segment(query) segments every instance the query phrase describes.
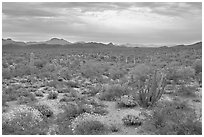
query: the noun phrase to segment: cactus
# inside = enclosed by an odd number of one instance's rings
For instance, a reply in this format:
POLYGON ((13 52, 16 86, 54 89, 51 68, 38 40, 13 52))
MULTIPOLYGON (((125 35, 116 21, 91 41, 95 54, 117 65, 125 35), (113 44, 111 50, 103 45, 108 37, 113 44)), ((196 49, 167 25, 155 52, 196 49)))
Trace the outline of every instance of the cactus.
POLYGON ((141 82, 140 80, 139 87, 139 103, 142 107, 147 108, 153 106, 161 97, 164 92, 164 89, 166 85, 166 81, 164 77, 164 76, 163 74, 160 80, 157 79, 157 71, 155 71, 154 75, 149 78, 147 82, 147 85, 145 85, 145 82, 141 82))

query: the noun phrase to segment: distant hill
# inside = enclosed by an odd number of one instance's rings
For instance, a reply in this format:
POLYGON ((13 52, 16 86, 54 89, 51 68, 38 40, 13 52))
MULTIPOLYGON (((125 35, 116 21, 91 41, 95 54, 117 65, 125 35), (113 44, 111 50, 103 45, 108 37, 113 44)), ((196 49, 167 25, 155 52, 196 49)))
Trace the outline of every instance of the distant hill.
POLYGON ((7 39, 2 39, 2 45, 15 45, 22 46, 26 46, 26 43, 17 41, 13 41, 13 40, 9 38, 7 39))
POLYGON ((170 48, 191 48, 198 49, 202 49, 202 42, 197 42, 197 43, 186 45, 182 44, 184 45, 177 45, 170 48))
POLYGON ((63 39, 53 38, 47 41, 41 42, 28 42, 25 44, 30 45, 43 44, 57 45, 64 45, 71 44, 71 43, 63 39))
POLYGON ((55 38, 53 38, 47 41, 37 42, 26 42, 15 41, 11 39, 7 38, 9 39, 2 39, 2 44, 5 49, 5 47, 10 48, 14 48, 15 50, 15 46, 17 48, 25 47, 32 48, 56 48, 60 47, 67 48, 89 48, 106 47, 122 47, 147 48, 153 48, 166 49, 170 48, 177 49, 187 48, 200 49, 202 48, 202 42, 198 42, 193 44, 185 45, 178 45, 169 47, 165 46, 161 46, 159 47, 155 45, 150 45, 134 44, 128 44, 128 43, 124 45, 115 45, 112 43, 111 42, 107 44, 96 42, 87 42, 81 41, 73 43, 67 41, 63 39, 55 38))

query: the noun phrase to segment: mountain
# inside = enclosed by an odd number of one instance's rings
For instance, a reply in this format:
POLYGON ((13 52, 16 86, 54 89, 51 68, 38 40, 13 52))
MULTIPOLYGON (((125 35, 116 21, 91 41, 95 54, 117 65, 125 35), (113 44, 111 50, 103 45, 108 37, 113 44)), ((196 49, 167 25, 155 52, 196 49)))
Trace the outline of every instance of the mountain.
POLYGON ((45 44, 53 44, 64 45, 71 44, 71 43, 63 39, 53 38, 49 40, 44 43, 45 44))
POLYGON ((135 48, 140 47, 159 47, 159 45, 149 44, 141 44, 129 43, 125 43, 127 44, 122 44, 119 46, 124 47, 137 47, 135 48))
POLYGON ((30 45, 42 44, 55 45, 64 45, 71 44, 71 43, 63 39, 53 38, 47 41, 41 42, 28 42, 25 44, 30 45))
POLYGON ((9 38, 7 39, 2 39, 2 45, 15 45, 22 46, 26 46, 26 43, 17 41, 13 41, 13 40, 9 38))
POLYGON ((183 45, 178 45, 171 47, 174 48, 188 48, 201 49, 202 47, 202 42, 198 42, 196 43, 187 45, 181 44, 183 45))

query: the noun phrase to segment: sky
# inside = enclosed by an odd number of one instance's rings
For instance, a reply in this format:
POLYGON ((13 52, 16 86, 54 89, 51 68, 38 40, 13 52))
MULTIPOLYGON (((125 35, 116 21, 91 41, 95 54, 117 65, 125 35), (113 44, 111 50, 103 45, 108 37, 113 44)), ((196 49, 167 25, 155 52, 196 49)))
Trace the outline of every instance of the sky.
POLYGON ((182 44, 193 43, 198 41, 202 41, 202 2, 174 2, 170 3, 162 2, 91 2, 47 2, 43 3, 39 2, 17 2, 19 3, 11 2, 3 2, 2 7, 2 32, 3 38, 10 38, 17 41, 43 41, 48 40, 54 37, 64 39, 71 42, 84 41, 91 41, 107 43, 111 42, 117 44, 131 43, 140 44, 156 44, 161 45, 182 44))

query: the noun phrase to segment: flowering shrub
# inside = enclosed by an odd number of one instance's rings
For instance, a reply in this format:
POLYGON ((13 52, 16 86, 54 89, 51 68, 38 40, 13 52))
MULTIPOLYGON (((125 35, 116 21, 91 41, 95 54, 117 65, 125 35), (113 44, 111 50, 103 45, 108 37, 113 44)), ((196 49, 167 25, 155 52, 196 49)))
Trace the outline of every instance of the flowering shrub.
POLYGON ((58 95, 58 92, 56 91, 50 91, 47 98, 50 99, 57 99, 58 95))
POLYGON ((112 101, 117 99, 115 98, 120 98, 121 96, 129 94, 130 91, 127 87, 119 85, 120 84, 112 84, 114 85, 109 85, 105 87, 104 86, 104 90, 99 97, 99 99, 103 100, 112 101))
POLYGON ((38 90, 36 90, 35 93, 36 96, 43 97, 44 95, 42 91, 38 90))
POLYGON ((71 125, 73 133, 79 135, 93 135, 102 134, 106 134, 107 130, 107 129, 104 124, 103 124, 99 121, 97 119, 98 115, 94 114, 84 113, 80 115, 73 120, 71 125))
POLYGON ((50 117, 53 116, 53 112, 50 108, 49 106, 41 104, 37 104, 33 106, 34 108, 38 110, 38 111, 42 113, 42 115, 46 117, 50 117))
POLYGON ((137 102, 135 101, 133 96, 129 95, 125 95, 121 97, 117 102, 118 106, 121 107, 133 107, 137 105, 137 102))
POLYGON ((17 107, 16 107, 9 111, 5 113, 3 113, 2 118, 2 133, 5 135, 35 135, 46 134, 48 128, 47 124, 43 120, 40 112, 32 108, 25 105, 21 105, 17 107))
POLYGON ((195 69, 195 73, 198 74, 202 72, 202 60, 200 59, 198 59, 194 62, 193 67, 195 69))
POLYGON ((132 126, 132 125, 139 126, 142 124, 142 120, 138 117, 133 115, 126 115, 125 118, 124 116, 122 120, 125 125, 132 126))
POLYGON ((172 103, 168 102, 169 103, 165 103, 160 106, 156 107, 154 111, 152 117, 151 115, 149 121, 147 124, 144 128, 147 128, 144 130, 154 132, 155 134, 164 135, 201 135, 202 133, 202 125, 200 121, 198 119, 196 115, 194 110, 190 108, 186 108, 186 107, 183 103, 183 102, 172 103))

